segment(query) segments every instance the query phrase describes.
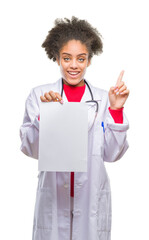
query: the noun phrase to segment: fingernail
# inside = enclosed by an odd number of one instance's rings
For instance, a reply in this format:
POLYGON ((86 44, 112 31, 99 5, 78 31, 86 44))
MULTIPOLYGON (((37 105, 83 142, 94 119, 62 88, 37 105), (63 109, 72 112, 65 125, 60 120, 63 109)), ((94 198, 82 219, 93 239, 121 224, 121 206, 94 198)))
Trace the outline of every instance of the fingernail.
POLYGON ((62 100, 59 102, 63 104, 65 102, 62 100))
POLYGON ((117 92, 116 95, 119 95, 119 92, 117 92))
POLYGON ((113 91, 116 92, 118 91, 118 87, 116 90, 113 91))

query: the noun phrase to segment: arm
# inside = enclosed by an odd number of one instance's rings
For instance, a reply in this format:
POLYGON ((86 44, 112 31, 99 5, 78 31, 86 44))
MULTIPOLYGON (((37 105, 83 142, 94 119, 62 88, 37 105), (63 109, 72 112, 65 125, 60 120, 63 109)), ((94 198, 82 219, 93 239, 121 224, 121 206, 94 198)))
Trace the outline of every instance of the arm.
POLYGON ((105 124, 104 143, 104 161, 109 162, 113 162, 119 160, 124 154, 128 148, 129 147, 128 143, 126 139, 127 133, 128 128, 129 130, 129 124, 127 119, 124 113, 123 114, 123 123, 119 124, 120 123, 115 123, 108 109, 107 111, 105 120, 105 124))
POLYGON ((36 97, 33 89, 32 89, 26 101, 25 108, 25 112, 23 122, 20 129, 20 134, 21 142, 22 142, 20 150, 25 154, 30 157, 37 159, 38 159, 38 155, 39 137, 39 123, 38 119, 39 113, 39 108, 38 106, 36 97))
MULTIPOLYGON (((20 129, 20 136, 22 143, 20 148, 22 152, 28 156, 33 158, 38 159, 39 138, 39 123, 40 117, 39 112, 40 114, 37 98, 35 94, 34 89, 32 89, 26 101, 24 118, 23 123, 20 129)), ((56 101, 60 101, 58 102, 63 103, 63 101, 59 93, 56 93, 52 91, 51 90, 48 94, 47 92, 43 95, 45 96, 40 96, 40 100, 43 102, 56 101)))
POLYGON ((110 108, 108 108, 111 115, 114 120, 115 123, 123 123, 123 108, 115 110, 114 110, 109 107, 110 108))
POLYGON ((118 160, 122 157, 128 148, 128 143, 126 139, 126 133, 129 127, 128 121, 125 115, 122 111, 124 105, 129 95, 129 91, 126 86, 122 80, 123 75, 125 71, 122 71, 118 79, 115 87, 111 87, 108 96, 109 94, 109 98, 108 100, 105 120, 105 124, 104 145, 104 161, 111 162, 118 160), (123 121, 114 121, 117 114, 121 114, 119 113, 123 114, 123 118, 122 116, 123 121), (110 104, 110 109, 109 107, 110 104))

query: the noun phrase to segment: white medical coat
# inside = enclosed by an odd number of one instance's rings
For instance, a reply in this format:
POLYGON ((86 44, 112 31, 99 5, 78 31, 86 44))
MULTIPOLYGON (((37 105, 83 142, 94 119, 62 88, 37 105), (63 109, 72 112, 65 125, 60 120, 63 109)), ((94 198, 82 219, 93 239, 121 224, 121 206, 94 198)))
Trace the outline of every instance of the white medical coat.
MULTIPOLYGON (((126 138, 126 132, 129 127, 125 114, 123 112, 123 124, 119 124, 115 123, 108 110, 109 104, 108 92, 104 90, 94 87, 87 81, 92 91, 95 100, 97 100, 99 105, 99 110, 94 124, 88 132, 88 168, 87 172, 75 172, 74 183, 74 202, 73 221, 72 240, 111 240, 111 195, 109 179, 104 165, 104 161, 109 162, 113 162, 121 158, 128 148, 128 144, 126 138), (104 122, 105 133, 103 130, 101 123, 104 122)), ((34 211, 33 230, 32 240, 70 240, 70 172, 39 172, 35 207, 34 211)), ((40 97, 42 95, 46 92, 52 91, 61 93, 62 79, 60 78, 57 82, 50 84, 42 85, 32 89, 26 101, 26 108, 23 123, 20 129, 21 145, 21 151, 28 156, 33 158, 38 159, 39 131, 39 124, 38 117, 40 113, 39 109, 40 97)), ((86 87, 81 102, 84 102, 91 99, 90 93, 87 86, 86 87)), ((95 111, 91 111, 89 115, 89 124, 91 127, 91 123, 94 118, 95 111)), ((63 97, 64 102, 68 101, 64 92, 63 97)))

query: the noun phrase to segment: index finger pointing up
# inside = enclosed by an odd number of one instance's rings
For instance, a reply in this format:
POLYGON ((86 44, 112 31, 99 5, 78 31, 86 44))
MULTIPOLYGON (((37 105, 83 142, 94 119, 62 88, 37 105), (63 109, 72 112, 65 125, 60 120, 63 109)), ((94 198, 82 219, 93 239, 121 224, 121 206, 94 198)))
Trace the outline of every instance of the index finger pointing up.
POLYGON ((124 70, 122 71, 121 72, 119 76, 117 81, 116 86, 120 85, 119 84, 122 80, 124 74, 124 70))

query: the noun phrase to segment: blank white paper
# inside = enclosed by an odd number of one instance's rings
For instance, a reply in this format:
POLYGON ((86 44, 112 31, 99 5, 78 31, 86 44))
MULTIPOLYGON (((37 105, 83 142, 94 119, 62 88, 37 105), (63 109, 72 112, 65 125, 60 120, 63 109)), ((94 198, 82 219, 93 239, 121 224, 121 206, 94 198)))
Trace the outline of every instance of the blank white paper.
POLYGON ((88 111, 87 104, 82 102, 68 102, 61 104, 58 102, 40 102, 40 114, 39 137, 39 154, 38 171, 57 171, 64 172, 62 171, 75 172, 87 172, 87 156, 88 134, 88 111))

